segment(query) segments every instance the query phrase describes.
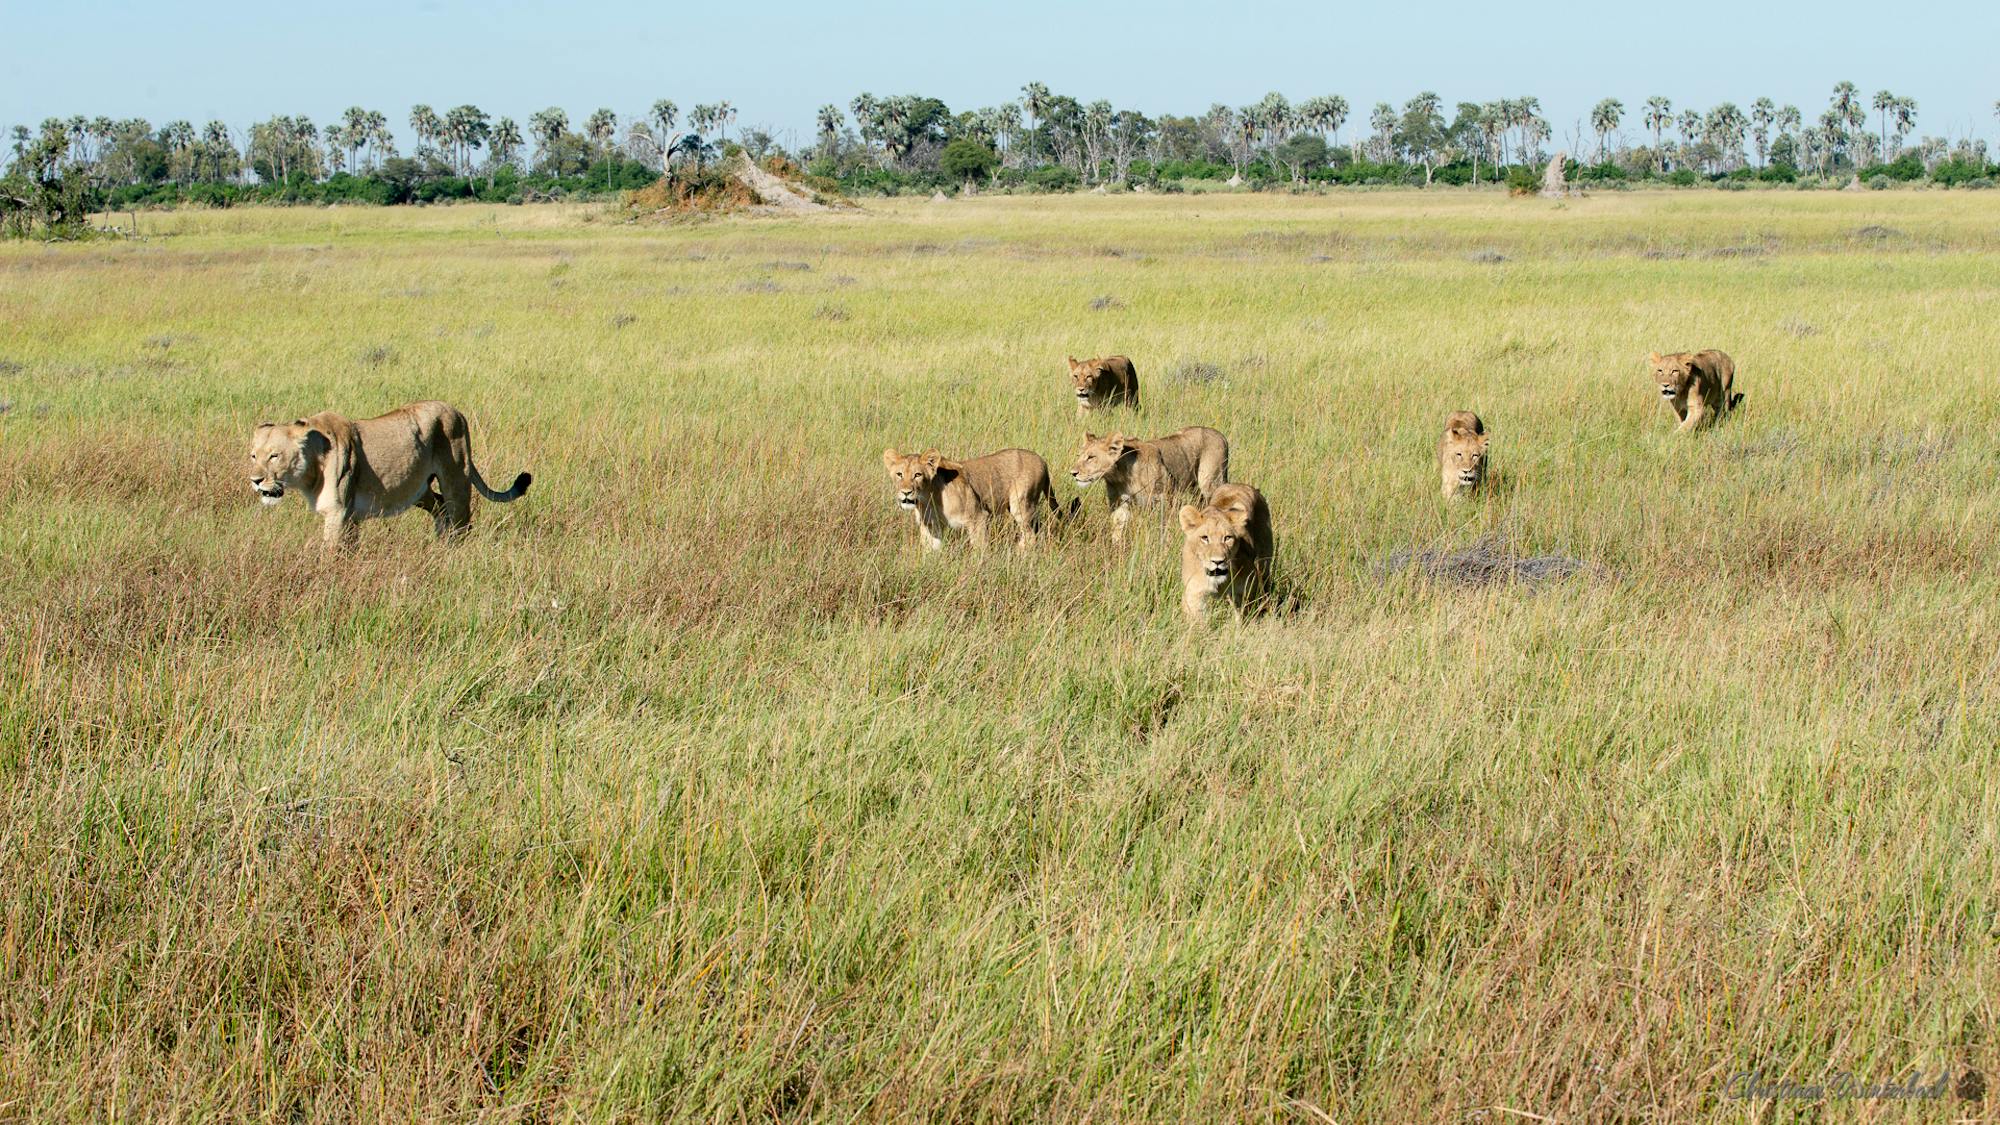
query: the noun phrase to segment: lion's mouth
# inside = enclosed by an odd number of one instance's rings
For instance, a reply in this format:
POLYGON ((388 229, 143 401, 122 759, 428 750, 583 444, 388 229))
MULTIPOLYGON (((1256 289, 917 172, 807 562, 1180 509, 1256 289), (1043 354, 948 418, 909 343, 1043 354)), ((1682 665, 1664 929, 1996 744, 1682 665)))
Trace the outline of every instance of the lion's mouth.
POLYGON ((905 509, 915 509, 917 506, 916 500, 912 494, 903 494, 898 496, 898 502, 899 506, 905 509))
POLYGON ((1228 579, 1228 566, 1223 563, 1210 563, 1206 568, 1206 574, 1213 581, 1218 582, 1228 579))
POLYGON ((282 499, 285 490, 282 483, 265 484, 261 482, 253 482, 253 488, 259 495, 261 502, 268 504, 276 504, 282 499))
POLYGON ((1087 478, 1073 472, 1072 477, 1075 484, 1079 487, 1088 487, 1097 481, 1098 477, 1091 477, 1087 478))
POLYGON ((1661 386, 1660 393, 1663 398, 1671 398, 1675 397, 1675 392, 1673 388, 1668 386, 1661 386))
POLYGON ((1477 473, 1472 471, 1462 471, 1459 475, 1460 483, 1468 485, 1475 483, 1477 479, 1477 473))

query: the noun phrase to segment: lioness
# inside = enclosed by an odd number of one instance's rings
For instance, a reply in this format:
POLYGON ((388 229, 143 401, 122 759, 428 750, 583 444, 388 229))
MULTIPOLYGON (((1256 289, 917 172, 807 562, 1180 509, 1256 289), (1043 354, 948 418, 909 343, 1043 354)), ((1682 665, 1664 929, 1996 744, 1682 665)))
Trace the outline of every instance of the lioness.
POLYGON ((1120 355, 1080 360, 1070 355, 1067 360, 1079 416, 1120 403, 1135 409, 1139 406, 1139 387, 1134 365, 1128 357, 1120 355))
POLYGON ((1716 420, 1737 406, 1744 396, 1733 392, 1734 362, 1726 353, 1712 349, 1694 353, 1650 354, 1649 361, 1662 398, 1670 403, 1681 421, 1676 432, 1689 431, 1716 420))
POLYGON ((935 449, 907 456, 890 447, 881 457, 895 487, 899 506, 911 512, 927 549, 941 550, 946 529, 964 530, 974 550, 985 550, 990 519, 1003 513, 1011 516, 1020 531, 1019 549, 1025 551, 1034 546, 1039 522, 1038 501, 1046 501, 1053 514, 1059 514, 1046 462, 1034 452, 1011 448, 961 462, 942 457, 935 449))
POLYGON ((1206 502, 1217 485, 1227 482, 1228 444, 1224 435, 1208 427, 1194 426, 1154 440, 1140 440, 1116 433, 1102 437, 1086 432, 1081 452, 1071 472, 1079 488, 1103 479, 1112 516, 1114 542, 1122 542, 1135 506, 1159 507, 1177 495, 1191 494, 1206 502))
POLYGON ((1250 485, 1230 483, 1218 486, 1206 507, 1184 506, 1178 514, 1184 535, 1181 569, 1183 588, 1182 610, 1192 624, 1200 621, 1210 599, 1226 590, 1238 602, 1267 592, 1274 544, 1267 504, 1259 491, 1250 485))
POLYGON ((1469 411, 1456 411, 1447 416, 1444 433, 1438 446, 1438 460, 1443 497, 1448 500, 1457 499, 1475 492, 1484 482, 1489 438, 1478 415, 1469 411))
POLYGON ((415 505, 432 514, 439 538, 453 537, 471 524, 470 487, 493 502, 511 502, 525 494, 533 478, 523 471, 504 494, 491 490, 472 461, 467 423, 463 415, 445 402, 415 402, 378 417, 355 421, 329 411, 286 424, 261 422, 253 433, 249 458, 250 483, 264 504, 275 505, 291 490, 297 490, 324 520, 324 541, 331 550, 351 548, 358 539, 360 520, 393 516, 415 505))

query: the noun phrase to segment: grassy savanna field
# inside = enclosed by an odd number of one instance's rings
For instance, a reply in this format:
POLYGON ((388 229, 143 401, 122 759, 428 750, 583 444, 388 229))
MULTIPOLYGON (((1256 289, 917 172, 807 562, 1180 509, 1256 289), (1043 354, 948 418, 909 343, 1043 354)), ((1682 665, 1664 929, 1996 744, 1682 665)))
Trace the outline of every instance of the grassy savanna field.
POLYGON ((140 215, 144 241, 0 246, 0 805, 0 1118, 358 1118, 1525 1120, 1978 1116, 1979 1102, 1733 1103, 1732 1075, 1805 1083, 1999 1067, 2000 742, 2000 395, 1995 395, 2000 194, 1610 194, 1561 204, 1462 193, 872 201, 860 215, 639 228, 596 209, 253 210, 140 215), (924 555, 878 460, 884 446, 967 455, 1020 444, 1049 458, 1062 500, 1079 435, 1062 356, 1133 355, 1145 408, 1095 425, 1153 435, 1201 422, 1230 436, 1232 477, 1263 488, 1277 521, 1282 608, 1189 634, 1178 613, 1177 532, 1113 551, 1098 489, 1079 524, 1033 555, 924 555), (467 411, 477 462, 497 487, 528 468, 536 487, 442 547, 421 512, 367 525, 354 556, 327 560, 301 503, 261 510, 241 464, 251 426, 331 408, 358 418, 431 396, 467 411), (1648 351, 1709 347, 1734 355, 1744 409, 1711 433, 1677 439, 1642 362, 1648 351), (1590 565, 1567 581, 1465 587, 1384 569, 1395 551, 1464 549, 1485 539, 1590 565), (1495 435, 1490 494, 1447 509, 1431 457, 1444 413, 1477 409, 1495 435))

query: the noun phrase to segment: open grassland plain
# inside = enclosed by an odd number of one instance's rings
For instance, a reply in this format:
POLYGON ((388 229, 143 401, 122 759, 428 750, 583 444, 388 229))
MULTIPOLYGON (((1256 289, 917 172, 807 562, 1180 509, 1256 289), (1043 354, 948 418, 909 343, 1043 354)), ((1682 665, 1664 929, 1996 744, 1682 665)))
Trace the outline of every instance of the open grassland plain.
MULTIPOLYGON (((354 1119, 1465 1120, 1907 1116, 1908 1102, 1738 1104, 1741 1073, 1797 1083, 2000 1069, 2000 577, 2000 194, 1616 194, 1566 202, 1387 193, 1328 197, 1080 197, 872 203, 861 214, 643 229, 593 209, 257 210, 139 216, 144 241, 0 248, 0 1117, 354 1119), (1132 355, 1145 405, 1092 422, 1149 436, 1200 423, 1229 435, 1232 477, 1263 489, 1277 523, 1279 608, 1190 633, 1179 616, 1178 538, 1139 520, 1130 550, 1113 550, 1101 493, 1035 554, 924 554, 880 464, 884 446, 964 456, 1020 444, 1049 458, 1063 502, 1080 433, 1063 356, 1132 355), (260 510, 242 467, 252 424, 333 408, 356 418, 433 396, 463 408, 488 479, 533 471, 536 489, 440 546, 421 512, 367 525, 352 557, 330 560, 299 501, 260 510), (1644 363, 1648 352, 1716 347, 1736 357, 1743 409, 1710 432, 1677 438, 1644 363), (1493 471, 1479 499, 1441 503, 1434 447, 1449 410, 1478 410, 1492 434, 1493 471), (1567 563, 1473 585, 1395 562, 1464 551, 1567 563)), ((1979 1115, 1982 1103, 1956 1100, 1914 1113, 1979 1115)))

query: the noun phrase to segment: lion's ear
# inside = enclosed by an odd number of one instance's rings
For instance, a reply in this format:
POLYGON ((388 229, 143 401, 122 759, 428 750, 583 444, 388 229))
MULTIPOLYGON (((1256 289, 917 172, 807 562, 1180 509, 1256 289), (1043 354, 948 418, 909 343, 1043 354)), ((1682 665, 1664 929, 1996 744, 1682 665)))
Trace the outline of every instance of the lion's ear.
POLYGON ((1180 509, 1179 516, 1180 523, 1184 531, 1191 530, 1201 522, 1201 510, 1192 505, 1185 505, 1180 509))
POLYGON ((1066 356, 1067 364, 1072 368, 1079 366, 1079 361, 1073 356, 1066 356))
POLYGON ((1097 434, 1087 431, 1084 433, 1084 440, 1086 444, 1093 442, 1099 439, 1097 434))
POLYGON ((1649 356, 1649 363, 1656 365, 1660 363, 1663 358, 1661 354, 1653 351, 1649 356))
POLYGON ((926 450, 923 456, 923 462, 926 467, 934 471, 938 468, 942 461, 941 454, 936 449, 926 450))
POLYGON ((261 421, 254 427, 258 430, 273 428, 276 424, 270 421, 261 421))
POLYGON ((882 461, 886 467, 893 467, 900 459, 900 455, 896 449, 892 447, 885 449, 882 454, 882 461))

